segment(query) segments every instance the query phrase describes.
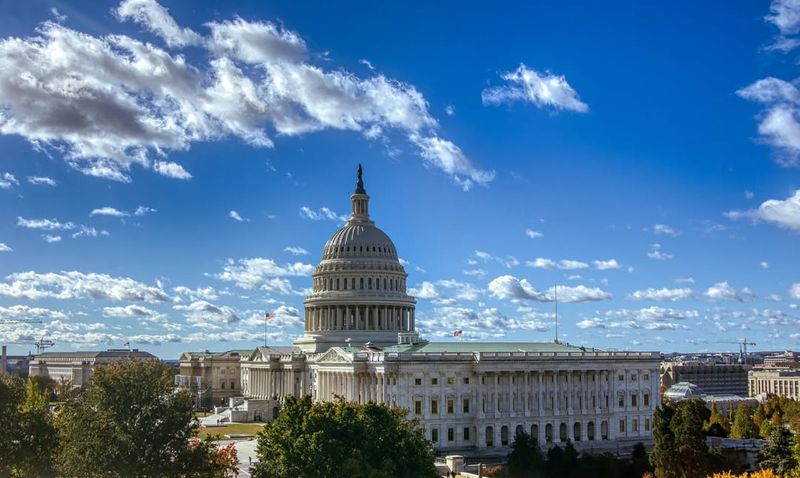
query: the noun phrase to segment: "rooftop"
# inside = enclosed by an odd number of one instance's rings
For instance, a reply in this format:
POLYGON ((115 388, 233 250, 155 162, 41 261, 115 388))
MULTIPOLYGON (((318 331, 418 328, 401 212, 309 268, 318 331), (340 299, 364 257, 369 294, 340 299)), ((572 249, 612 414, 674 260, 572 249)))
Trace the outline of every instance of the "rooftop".
POLYGON ((429 342, 411 345, 395 345, 384 348, 382 352, 433 353, 474 353, 497 352, 541 352, 545 353, 597 351, 602 350, 551 342, 544 342, 538 343, 528 342, 429 342))

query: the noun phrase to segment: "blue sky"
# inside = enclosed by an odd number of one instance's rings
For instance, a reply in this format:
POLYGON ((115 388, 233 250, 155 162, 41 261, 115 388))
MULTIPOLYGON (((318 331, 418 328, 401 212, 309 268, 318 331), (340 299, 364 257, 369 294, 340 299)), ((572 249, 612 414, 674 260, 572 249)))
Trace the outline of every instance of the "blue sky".
POLYGON ((277 312, 269 328, 270 343, 288 343, 302 332, 302 299, 324 243, 348 212, 358 162, 363 163, 373 219, 394 239, 417 297, 418 326, 427 338, 450 341, 453 330, 462 329, 466 340, 553 340, 553 286, 559 285, 560 339, 603 348, 673 351, 738 350, 732 342, 748 337, 764 350, 798 349, 800 332, 800 93, 797 89, 800 2, 653 3, 551 2, 496 8, 447 4, 364 2, 336 5, 326 2, 190 2, 130 0, 123 2, 0 2, 0 267, 0 319, 40 319, 41 324, 0 324, 0 339, 16 353, 29 351, 31 341, 45 335, 63 350, 131 345, 173 359, 183 350, 248 348, 263 341, 263 311, 277 312))

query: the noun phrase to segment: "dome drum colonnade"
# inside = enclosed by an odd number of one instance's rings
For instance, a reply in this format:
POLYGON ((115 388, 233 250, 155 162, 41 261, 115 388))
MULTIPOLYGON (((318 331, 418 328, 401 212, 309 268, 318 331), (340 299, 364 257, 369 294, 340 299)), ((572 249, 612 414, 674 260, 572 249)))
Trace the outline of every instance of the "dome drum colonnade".
POLYGON ((369 343, 378 346, 397 345, 401 333, 405 339, 415 340, 415 299, 406 293, 407 274, 399 259, 393 242, 369 217, 369 198, 364 188, 361 165, 359 165, 357 186, 351 197, 352 214, 347 223, 333 234, 324 247, 322 259, 313 276, 313 291, 305 300, 305 334, 294 343, 304 352, 321 352, 333 346, 344 346, 369 343))

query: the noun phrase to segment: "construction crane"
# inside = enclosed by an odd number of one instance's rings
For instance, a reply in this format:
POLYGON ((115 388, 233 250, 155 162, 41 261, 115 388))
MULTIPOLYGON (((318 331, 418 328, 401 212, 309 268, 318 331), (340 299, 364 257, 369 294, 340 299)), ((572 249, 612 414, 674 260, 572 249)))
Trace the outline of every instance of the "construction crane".
POLYGON ((50 340, 43 337, 33 343, 36 347, 37 351, 37 355, 41 353, 46 349, 51 347, 55 345, 55 341, 50 340))
POLYGON ((41 319, 40 319, 15 318, 17 319, 0 319, 0 324, 10 324, 21 323, 40 324, 42 323, 41 319))
POLYGON ((739 345, 739 364, 746 364, 748 357, 748 351, 747 346, 756 346, 756 343, 748 341, 745 337, 742 341, 721 341, 720 343, 736 344, 739 345))

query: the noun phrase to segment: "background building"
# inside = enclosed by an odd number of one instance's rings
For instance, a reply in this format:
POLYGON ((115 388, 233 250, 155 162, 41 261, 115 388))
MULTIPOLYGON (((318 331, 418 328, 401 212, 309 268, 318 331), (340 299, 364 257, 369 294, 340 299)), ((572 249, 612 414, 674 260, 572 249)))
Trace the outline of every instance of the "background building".
POLYGON ((763 363, 764 367, 777 367, 800 368, 800 353, 798 352, 786 351, 782 353, 765 356, 763 359, 763 363))
POLYGON ((800 400, 800 370, 792 369, 779 369, 775 368, 769 369, 752 369, 748 375, 750 396, 755 396, 765 393, 800 400))
POLYGON ((29 365, 29 376, 46 376, 57 382, 64 380, 69 380, 73 387, 85 389, 89 385, 89 380, 96 366, 108 364, 130 357, 141 359, 158 359, 154 355, 134 349, 110 349, 106 351, 45 352, 34 356, 29 365))
POLYGON ((175 378, 176 385, 191 389, 196 399, 196 407, 206 409, 225 404, 231 396, 241 396, 240 362, 243 356, 251 354, 252 350, 233 350, 224 352, 186 352, 181 355, 179 362, 179 373, 175 378))
POLYGON ((697 361, 677 361, 673 362, 662 362, 660 368, 662 391, 680 382, 689 382, 697 386, 707 394, 714 395, 730 395, 747 396, 748 390, 748 372, 753 366, 745 364, 710 364, 697 361))

